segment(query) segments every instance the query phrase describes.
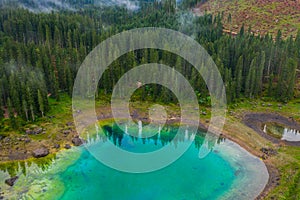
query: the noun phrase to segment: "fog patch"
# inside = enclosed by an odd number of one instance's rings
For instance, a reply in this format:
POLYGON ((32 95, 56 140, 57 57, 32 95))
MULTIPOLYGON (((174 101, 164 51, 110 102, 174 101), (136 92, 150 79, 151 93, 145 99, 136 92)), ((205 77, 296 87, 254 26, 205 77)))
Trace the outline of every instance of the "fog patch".
POLYGON ((78 9, 84 8, 84 6, 92 5, 97 6, 122 6, 128 9, 129 10, 136 10, 140 8, 139 3, 139 1, 135 0, 94 0, 93 3, 84 3, 82 2, 74 3, 73 4, 71 0, 68 1, 64 0, 0 0, 0 7, 10 7, 15 8, 17 7, 26 9, 32 12, 40 13, 41 12, 49 13, 49 12, 62 10, 75 11, 78 9))

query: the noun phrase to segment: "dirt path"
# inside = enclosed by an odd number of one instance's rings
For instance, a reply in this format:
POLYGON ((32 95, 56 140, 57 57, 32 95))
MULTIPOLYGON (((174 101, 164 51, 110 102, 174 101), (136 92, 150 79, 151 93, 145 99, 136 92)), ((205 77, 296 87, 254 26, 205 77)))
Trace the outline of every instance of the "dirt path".
POLYGON ((263 137, 275 144, 283 144, 293 146, 299 146, 300 148, 300 142, 284 141, 273 137, 269 135, 262 130, 262 126, 266 123, 271 122, 278 123, 289 127, 295 129, 300 130, 300 125, 295 121, 291 118, 287 118, 277 114, 273 113, 248 113, 244 115, 243 122, 246 125, 251 128, 263 137))

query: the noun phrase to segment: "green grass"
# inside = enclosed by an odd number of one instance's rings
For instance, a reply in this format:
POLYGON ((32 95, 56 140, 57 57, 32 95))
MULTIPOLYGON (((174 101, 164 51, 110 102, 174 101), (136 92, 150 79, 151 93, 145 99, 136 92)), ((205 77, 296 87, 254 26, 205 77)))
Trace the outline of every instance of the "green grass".
POLYGON ((229 110, 235 111, 246 112, 276 112, 284 115, 288 117, 288 116, 292 116, 296 120, 300 120, 300 99, 295 99, 290 101, 286 104, 272 100, 265 98, 261 99, 243 99, 241 100, 237 103, 233 103, 228 106, 229 110))
POLYGON ((284 147, 279 150, 279 151, 281 155, 279 156, 278 161, 283 161, 277 163, 277 166, 279 170, 281 175, 280 178, 280 185, 275 188, 268 196, 268 199, 300 199, 300 148, 298 147, 284 147))

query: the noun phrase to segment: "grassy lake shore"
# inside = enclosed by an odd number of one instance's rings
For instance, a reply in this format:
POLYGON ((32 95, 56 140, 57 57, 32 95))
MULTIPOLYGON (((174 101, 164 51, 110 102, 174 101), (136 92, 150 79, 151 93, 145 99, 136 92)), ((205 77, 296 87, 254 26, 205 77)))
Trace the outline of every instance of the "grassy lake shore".
MULTIPOLYGON (((300 121, 300 103, 296 100, 283 105, 276 102, 257 100, 253 101, 245 100, 238 103, 229 105, 224 128, 222 136, 235 142, 252 154, 262 159, 268 168, 270 177, 269 182, 265 189, 258 199, 299 199, 300 191, 300 148, 295 146, 290 146, 283 143, 274 143, 261 136, 259 133, 245 125, 243 120, 246 114, 251 113, 275 113, 285 117, 290 118, 299 123, 300 121), (261 151, 262 148, 271 149, 277 152, 276 156, 272 154, 269 155, 261 151)), ((71 139, 77 135, 73 122, 71 101, 68 97, 64 97, 61 101, 51 101, 51 110, 47 117, 38 120, 34 123, 26 123, 23 128, 17 131, 2 131, 1 135, 6 136, 0 140, 1 147, 3 147, 0 153, 0 165, 2 169, 10 166, 12 162, 29 159, 33 162, 41 162, 54 155, 58 152, 65 149, 64 146, 68 144, 72 145, 71 139), (38 159, 32 158, 32 150, 42 146, 50 149, 50 155, 43 159, 38 159), (43 128, 44 133, 39 135, 25 135, 25 129, 39 127, 43 128), (27 137, 31 140, 26 140, 27 137)), ((149 102, 132 102, 130 110, 135 120, 149 121, 148 109, 154 104, 149 102)), ((111 119, 110 103, 108 99, 104 98, 96 102, 96 112, 99 120, 111 119)), ((180 120, 180 109, 174 104, 163 105, 167 111, 168 117, 168 123, 178 123, 180 120)), ((201 128, 207 128, 210 120, 210 108, 200 105, 199 110, 195 107, 195 112, 200 112, 200 118, 201 128)), ((3 123, 7 127, 9 122, 7 118, 3 123)))

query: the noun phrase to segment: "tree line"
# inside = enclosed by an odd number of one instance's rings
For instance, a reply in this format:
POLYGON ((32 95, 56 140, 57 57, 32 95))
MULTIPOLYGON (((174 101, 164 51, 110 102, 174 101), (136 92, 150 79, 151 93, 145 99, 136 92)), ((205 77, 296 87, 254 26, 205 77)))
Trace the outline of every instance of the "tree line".
MULTIPOLYGON (((89 52, 102 41, 117 33, 137 27, 164 27, 180 31, 182 24, 178 20, 181 16, 182 12, 175 12, 174 4, 170 1, 164 1, 142 6, 139 11, 129 11, 124 8, 116 7, 95 8, 91 7, 75 11, 64 11, 48 13, 33 13, 23 9, 1 9, 0 17, 0 118, 3 118, 5 113, 9 115, 13 124, 16 116, 28 121, 34 121, 36 117, 43 117, 49 109, 48 98, 59 99, 61 93, 72 95, 73 84, 78 68, 89 52)), ((192 24, 192 28, 186 31, 207 50, 217 65, 225 83, 228 102, 234 102, 241 98, 269 97, 281 101, 288 101, 294 97, 294 89, 296 81, 296 71, 299 67, 300 62, 300 34, 294 39, 282 40, 280 30, 275 38, 269 35, 261 36, 255 36, 242 28, 237 36, 228 35, 223 33, 222 18, 227 17, 220 14, 218 16, 206 15, 192 18, 191 22, 183 22, 192 24)), ((171 53, 155 49, 144 49, 129 53, 116 60, 104 74, 98 86, 100 94, 111 94, 113 87, 121 76, 133 67, 146 63, 163 63, 175 68, 188 79, 198 95, 200 103, 208 103, 209 97, 206 85, 199 74, 187 61, 171 53)), ((176 97, 167 89, 158 85, 144 86, 136 94, 135 98, 145 99, 155 101, 176 102, 176 97)))

